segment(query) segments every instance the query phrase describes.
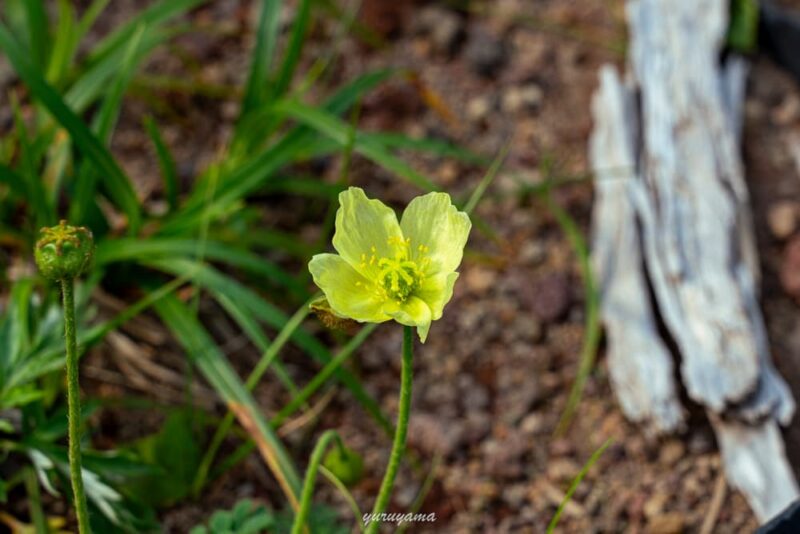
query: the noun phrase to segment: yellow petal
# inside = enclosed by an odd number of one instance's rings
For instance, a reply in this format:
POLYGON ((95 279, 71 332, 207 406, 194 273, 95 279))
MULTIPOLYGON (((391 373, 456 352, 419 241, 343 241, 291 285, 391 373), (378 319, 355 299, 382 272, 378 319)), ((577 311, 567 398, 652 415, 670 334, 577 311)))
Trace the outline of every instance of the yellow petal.
POLYGON ((400 226, 405 237, 410 239, 410 251, 418 258, 430 258, 430 265, 426 270, 430 274, 454 272, 461 261, 471 227, 471 221, 466 213, 458 211, 446 193, 434 192, 413 199, 403 214, 400 226))
POLYGON ((336 215, 336 230, 333 239, 334 248, 351 266, 364 276, 374 280, 378 273, 377 261, 381 258, 394 258, 395 252, 389 240, 402 240, 402 233, 395 214, 393 210, 376 199, 368 199, 361 188, 351 187, 339 195, 340 207, 336 215))
POLYGON ((417 332, 422 343, 424 343, 431 325, 432 317, 431 308, 421 299, 413 296, 401 303, 394 301, 389 301, 384 308, 384 312, 401 324, 408 326, 413 326, 417 327, 417 332))
POLYGON ((332 310, 339 316, 362 322, 372 322, 379 323, 391 319, 382 309, 383 300, 375 291, 374 285, 360 274, 341 257, 334 254, 318 254, 313 257, 309 264, 309 269, 317 286, 323 291, 332 310))
POLYGON ((422 283, 419 288, 415 290, 414 295, 423 300, 431 308, 432 320, 437 320, 441 318, 445 305, 452 299, 454 285, 459 275, 456 271, 448 273, 442 273, 432 276, 427 277, 422 283))

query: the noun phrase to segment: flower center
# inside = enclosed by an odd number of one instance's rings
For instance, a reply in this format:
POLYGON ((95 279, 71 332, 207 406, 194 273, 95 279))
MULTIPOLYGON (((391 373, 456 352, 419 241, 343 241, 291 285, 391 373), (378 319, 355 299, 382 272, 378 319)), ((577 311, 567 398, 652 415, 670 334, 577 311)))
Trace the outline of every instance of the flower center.
POLYGON ((376 258, 374 245, 372 249, 373 255, 368 259, 362 254, 362 266, 377 266, 378 270, 376 284, 386 298, 390 298, 399 302, 404 302, 418 288, 425 277, 424 269, 430 261, 424 254, 428 252, 428 247, 418 244, 416 257, 410 255, 411 243, 409 238, 404 240, 398 237, 390 237, 388 243, 394 250, 394 257, 376 258))
POLYGON ((378 267, 381 269, 379 275, 380 283, 390 297, 401 302, 406 300, 411 293, 417 288, 422 277, 422 274, 416 262, 409 260, 402 260, 383 258, 378 261, 378 267))

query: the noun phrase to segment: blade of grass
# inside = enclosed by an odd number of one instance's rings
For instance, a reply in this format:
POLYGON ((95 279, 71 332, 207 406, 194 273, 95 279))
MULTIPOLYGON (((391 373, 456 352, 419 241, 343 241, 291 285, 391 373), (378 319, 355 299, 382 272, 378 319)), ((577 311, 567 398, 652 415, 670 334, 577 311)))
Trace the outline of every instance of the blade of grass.
MULTIPOLYGON (((108 321, 81 331, 78 340, 79 354, 84 354, 87 349, 99 342, 110 332, 118 328, 131 319, 147 309, 160 299, 176 290, 189 280, 185 277, 179 277, 152 291, 108 321)), ((6 391, 18 385, 32 381, 39 377, 62 368, 64 353, 62 345, 48 347, 28 355, 13 369, 13 373, 6 377, 0 388, 0 391, 6 391)))
POLYGON ((260 229, 256 232, 239 233, 226 228, 214 228, 211 233, 215 240, 226 242, 235 242, 243 248, 250 250, 258 249, 273 250, 280 250, 296 258, 305 259, 317 252, 313 245, 301 241, 297 235, 273 229, 260 229))
POLYGON ((29 513, 33 523, 33 527, 36 534, 47 534, 49 531, 45 514, 43 509, 39 484, 34 468, 28 467, 24 469, 24 483, 28 499, 29 509, 29 513))
POLYGON ((494 179, 506 158, 511 147, 511 142, 509 139, 501 149, 484 176, 469 198, 463 209, 467 214, 471 215, 480 200, 483 196, 486 190, 494 179))
POLYGON ((75 9, 68 0, 58 0, 57 7, 57 23, 53 41, 53 46, 51 55, 45 71, 45 79, 55 87, 60 87, 67 72, 77 45, 75 9))
MULTIPOLYGON (((193 239, 161 238, 138 239, 134 238, 122 238, 102 242, 97 248, 94 261, 100 266, 115 262, 151 259, 178 259, 182 257, 198 258, 197 240, 193 239)), ((304 286, 300 285, 296 278, 275 264, 242 248, 238 248, 224 243, 208 240, 205 244, 203 256, 211 260, 225 263, 262 277, 279 286, 285 287, 292 295, 304 300, 309 296, 304 286)))
MULTIPOLYGON (((248 390, 252 391, 259 382, 270 365, 277 357, 285 344, 309 313, 309 301, 303 304, 289 320, 270 345, 264 351, 259 361, 251 372, 245 384, 248 390)), ((193 495, 198 496, 204 485, 211 466, 219 448, 227 436, 233 424, 234 418, 233 413, 229 411, 225 416, 215 432, 198 468, 192 487, 193 495)))
POLYGON ((614 440, 608 439, 602 446, 595 451, 572 482, 569 488, 547 528, 547 534, 552 534, 555 530, 561 515, 564 509, 582 480, 591 468, 597 461, 607 448, 614 440))
MULTIPOLYGON (((216 300, 231 317, 255 346, 259 350, 263 352, 267 351, 272 344, 264 332, 262 327, 249 311, 243 307, 236 301, 224 295, 219 294, 216 300)), ((298 389, 296 385, 280 362, 276 361, 272 367, 273 372, 290 393, 294 394, 298 389)))
POLYGON ((487 165, 491 163, 490 159, 475 153, 468 149, 443 139, 410 137, 404 134, 395 132, 361 132, 361 136, 380 145, 387 150, 408 150, 426 153, 441 157, 453 158, 466 163, 481 165, 487 165))
POLYGON ((588 247, 576 223, 569 214, 553 201, 549 188, 543 195, 547 207, 553 214, 578 258, 584 285, 585 300, 585 333, 579 361, 578 372, 569 394, 566 406, 555 431, 555 435, 562 435, 571 422, 581 398, 588 378, 594 366, 600 339, 599 302, 599 295, 593 275, 588 247))
MULTIPOLYGON (((270 422, 273 429, 277 429, 294 413, 337 371, 341 369, 341 365, 356 351, 376 328, 377 324, 368 324, 362 328, 308 384, 298 393, 290 401, 270 422)), ((256 446, 251 440, 240 446, 223 461, 223 465, 215 471, 222 472, 232 467, 249 455, 256 446)), ((389 437, 394 433, 393 426, 388 421, 379 423, 389 437)))
POLYGON ((99 171, 106 177, 106 186, 111 196, 128 218, 130 232, 137 231, 141 221, 138 200, 130 181, 108 151, 84 123, 67 106, 59 95, 45 80, 40 72, 29 60, 4 25, 0 22, 0 45, 14 67, 16 72, 29 88, 32 93, 50 112, 59 123, 68 131, 79 150, 97 166, 99 171))
MULTIPOLYGON (((117 74, 125 53, 126 48, 119 48, 100 61, 85 68, 79 76, 66 91, 64 95, 64 101, 74 112, 79 114, 87 111, 105 92, 111 79, 117 74)), ((187 31, 189 26, 181 26, 173 28, 160 28, 156 26, 147 26, 148 30, 142 38, 133 62, 138 65, 157 47, 170 39, 187 31)), ((129 39, 121 43, 127 44, 129 39)))
MULTIPOLYGON (((188 260, 173 259, 168 261, 148 261, 143 263, 154 268, 177 276, 187 274, 194 282, 208 291, 217 299, 221 296, 225 296, 237 302, 260 320, 277 329, 283 328, 288 320, 285 314, 253 292, 232 279, 223 275, 211 267, 188 260)), ((382 412, 379 405, 364 389, 362 385, 351 373, 344 369, 338 367, 333 373, 336 378, 346 386, 368 414, 373 417, 384 430, 391 435, 392 426, 388 419, 382 412)), ((332 357, 327 348, 302 328, 298 328, 291 336, 292 342, 317 361, 325 365, 331 361, 332 357)))
POLYGON ((27 186, 24 178, 22 177, 15 171, 6 165, 0 164, 0 183, 5 183, 14 195, 21 199, 25 198, 27 194, 27 186))
POLYGON ((277 436, 263 417, 259 408, 233 369, 225 356, 186 305, 173 296, 169 296, 162 299, 155 304, 157 312, 167 325, 204 375, 235 413, 240 423, 260 445, 265 461, 280 485, 286 497, 296 511, 301 487, 300 479, 292 460, 277 436))
POLYGON ((252 53, 250 70, 246 85, 245 94, 242 104, 242 109, 239 122, 251 111, 261 105, 268 86, 268 80, 267 76, 274 56, 279 28, 280 0, 262 0, 257 30, 255 47, 252 53))
POLYGON ((178 180, 176 164, 173 157, 162 137, 154 120, 150 117, 146 117, 144 121, 145 128, 155 149, 164 185, 164 192, 169 208, 168 213, 172 212, 177 208, 178 202, 178 180))
MULTIPOLYGON (((274 107, 276 113, 283 114, 293 118, 334 140, 342 146, 346 146, 349 135, 349 126, 333 114, 322 109, 308 106, 296 101, 289 100, 277 102, 274 107)), ((438 189, 433 183, 387 151, 384 147, 368 137, 357 135, 354 147, 355 151, 382 167, 426 191, 433 191, 438 189)))
POLYGON ((274 98, 278 98, 286 92, 291 82, 301 54, 303 46, 306 40, 306 35, 310 21, 312 0, 300 0, 290 34, 283 61, 278 71, 272 93, 274 98))
MULTIPOLYGON (((118 76, 103 100, 99 111, 93 123, 93 130, 100 141, 106 145, 110 143, 111 133, 120 113, 125 89, 132 78, 137 65, 135 59, 143 36, 146 30, 145 26, 139 26, 128 44, 118 76)), ((93 201, 96 192, 97 174, 94 168, 87 160, 82 163, 78 176, 75 193, 70 208, 71 220, 77 223, 85 222, 85 216, 93 201)))
MULTIPOLYGON (((407 512, 413 514, 418 513, 425 501, 432 488, 436 478, 438 468, 441 463, 442 459, 441 453, 436 453, 431 462, 428 472, 418 493, 407 512)), ((399 525, 396 534, 404 534, 412 523, 404 522, 399 525)))
MULTIPOLYGON (((297 159, 298 153, 308 150, 308 146, 313 146, 316 135, 310 128, 298 127, 293 129, 277 143, 263 150, 260 154, 223 176, 213 207, 205 206, 205 194, 201 187, 195 189, 179 214, 162 228, 161 233, 178 233, 197 224, 198 219, 207 215, 202 210, 221 212, 226 208, 260 187, 268 180, 274 176, 274 172, 283 166, 297 159)), ((394 74, 392 70, 382 70, 368 73, 354 80, 340 90, 326 102, 325 108, 334 114, 342 113, 347 109, 363 94, 376 86, 394 74)))
POLYGON ((76 31, 76 38, 77 42, 80 42, 91 28, 97 19, 110 2, 110 0, 94 0, 85 11, 78 24, 76 31))
MULTIPOLYGON (((320 79, 325 79, 329 81, 332 74, 330 67, 343 53, 343 46, 355 23, 361 8, 363 0, 350 0, 339 15, 332 17, 339 22, 337 30, 330 40, 330 44, 322 54, 318 54, 314 62, 308 69, 304 77, 293 93, 299 97, 307 94, 310 89, 317 84, 320 79)), ((317 0, 317 6, 322 2, 317 0)))
POLYGON ((341 366, 364 342, 374 331, 377 328, 377 324, 369 324, 361 328, 361 329, 313 378, 306 386, 287 403, 272 420, 271 423, 274 427, 278 427, 284 422, 301 406, 306 403, 317 390, 329 380, 329 379, 341 366))
POLYGON ((92 50, 88 61, 88 65, 93 65, 123 49, 139 25, 144 25, 148 27, 157 27, 174 18, 200 5, 209 2, 209 0, 161 0, 151 5, 137 14, 100 41, 92 50))
POLYGON ((16 98, 12 94, 11 104, 17 140, 19 145, 19 157, 25 191, 25 199, 29 203, 36 227, 40 228, 54 223, 55 213, 50 205, 47 193, 37 171, 36 157, 28 135, 28 131, 16 98))
POLYGON ((40 0, 25 0, 24 4, 31 56, 32 62, 42 69, 46 64, 50 44, 49 23, 43 2, 40 0))

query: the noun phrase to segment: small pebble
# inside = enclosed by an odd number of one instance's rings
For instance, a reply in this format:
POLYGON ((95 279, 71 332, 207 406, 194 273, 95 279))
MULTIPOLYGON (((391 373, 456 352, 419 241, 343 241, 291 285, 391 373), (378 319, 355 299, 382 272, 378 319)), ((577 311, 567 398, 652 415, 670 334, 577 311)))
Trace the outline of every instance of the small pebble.
POLYGON ((475 73, 484 77, 494 77, 506 63, 508 54, 505 43, 501 40, 483 30, 477 30, 471 34, 465 50, 465 55, 468 63, 475 73))
POLYGON ((773 236, 780 240, 784 240, 791 236, 797 229, 797 206, 794 202, 786 201, 780 201, 770 206, 767 215, 767 221, 773 236))

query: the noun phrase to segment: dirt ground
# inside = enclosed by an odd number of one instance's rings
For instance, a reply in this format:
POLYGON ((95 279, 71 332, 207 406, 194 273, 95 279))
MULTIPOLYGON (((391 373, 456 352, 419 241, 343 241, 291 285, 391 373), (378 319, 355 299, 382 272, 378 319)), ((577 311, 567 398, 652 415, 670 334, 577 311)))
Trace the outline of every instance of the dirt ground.
MULTIPOLYGON (((364 0, 361 22, 379 34, 386 45, 375 49, 348 37, 326 84, 333 86, 369 69, 387 66, 409 68, 443 104, 431 106, 417 86, 399 78, 364 99, 359 125, 370 130, 389 129, 450 140, 490 156, 511 143, 505 166, 476 211, 496 235, 474 230, 453 300, 423 346, 417 346, 409 446, 419 459, 419 468, 402 467, 391 510, 408 511, 432 465, 433 485, 420 511, 437 513, 434 525, 412 524, 408 532, 543 532, 570 482, 595 449, 611 437, 613 443, 588 474, 563 513, 559 533, 698 533, 706 520, 714 533, 752 532, 757 525, 741 494, 725 487, 713 435, 700 415, 681 436, 655 438, 623 419, 610 389, 602 350, 571 428, 562 437, 552 437, 576 372, 584 330, 584 299, 576 256, 545 204, 524 192, 544 179, 544 168, 551 164, 559 177, 581 179, 587 172, 586 143, 591 127, 589 104, 601 63, 624 63, 624 16, 620 0, 469 2, 470 9, 452 8, 448 3, 364 0), (722 499, 715 511, 712 496, 722 499)), ((755 60, 747 100, 744 151, 763 266, 764 306, 777 365, 800 394, 800 307, 800 96, 796 82, 764 59, 755 60)), ((141 114, 155 112, 186 180, 213 157, 236 117, 236 98, 159 92, 163 100, 155 109, 151 91, 140 87, 128 102, 113 148, 145 195, 158 196, 155 160, 139 127, 141 114)), ((142 318, 121 333, 166 373, 156 389, 120 354, 119 341, 108 343, 89 356, 84 372, 87 391, 108 396, 145 390, 166 401, 180 400, 183 357, 152 319, 142 318)), ((179 38, 179 47, 199 65, 190 77, 220 86, 239 86, 246 73, 246 51, 252 45, 251 8, 248 2, 219 0, 193 14, 196 23, 218 27, 217 37, 196 35, 179 38)), ((363 510, 371 508, 391 443, 344 391, 334 390, 319 420, 285 437, 295 459, 306 459, 318 433, 337 427, 348 446, 364 454, 367 476, 353 491, 363 510)), ((168 532, 182 532, 208 517, 210 511, 249 496, 278 506, 281 495, 258 457, 254 456, 213 483, 201 500, 165 511, 161 518, 168 532)), ((358 352, 351 364, 388 414, 396 414, 401 330, 385 324, 358 352)), ((454 195, 467 194, 479 182, 483 169, 436 157, 415 157, 412 164, 454 195)), ((362 159, 354 158, 350 182, 400 207, 418 192, 362 159)), ((99 417, 98 439, 111 443, 157 429, 158 414, 109 412, 99 417)), ((266 199, 266 221, 313 241, 320 228, 296 202, 266 199)), ((228 335, 227 354, 244 373, 253 364, 258 352, 238 338, 218 311, 206 304, 202 313, 220 339, 228 335)), ((592 183, 580 181, 555 192, 557 201, 588 231, 592 183)), ((305 54, 310 58, 329 48, 336 21, 318 23, 305 54)), ((288 350, 283 359, 300 384, 316 371, 302 354, 288 350)), ((276 383, 267 379, 256 394, 268 414, 285 402, 276 383)), ((165 50, 149 62, 146 73, 182 72, 186 67, 165 50)), ((317 496, 350 517, 347 506, 332 489, 320 482, 317 496)), ((329 181, 339 176, 337 161, 314 163, 329 181)), ((136 3, 127 0, 115 8, 121 16, 136 3)), ((800 429, 787 432, 790 443, 800 443, 800 429)), ((200 390, 208 406, 216 404, 207 389, 200 390)), ((322 332, 311 319, 307 328, 322 332)))

